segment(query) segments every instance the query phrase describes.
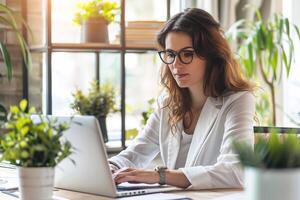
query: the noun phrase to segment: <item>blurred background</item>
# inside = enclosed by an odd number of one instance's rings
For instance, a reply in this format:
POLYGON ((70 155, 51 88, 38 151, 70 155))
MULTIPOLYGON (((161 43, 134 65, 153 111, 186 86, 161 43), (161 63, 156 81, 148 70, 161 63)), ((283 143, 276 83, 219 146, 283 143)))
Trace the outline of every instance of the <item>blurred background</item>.
MULTIPOLYGON (((300 123, 300 80, 298 76, 300 72, 300 58, 299 33, 297 28, 300 24, 300 13, 296 11, 300 6, 300 2, 295 0, 142 0, 124 0, 108 1, 116 3, 117 7, 113 12, 114 19, 107 24, 108 41, 89 41, 83 39, 84 29, 83 23, 77 24, 73 21, 77 13, 84 14, 92 9, 84 11, 80 10, 80 5, 93 1, 83 0, 1 0, 0 3, 10 8, 22 19, 19 23, 20 31, 29 45, 29 50, 32 61, 30 67, 23 61, 18 42, 14 29, 8 28, 6 23, 0 23, 0 42, 7 45, 12 62, 12 77, 10 81, 7 77, 8 73, 3 54, 0 60, 0 103, 7 108, 25 98, 42 113, 57 115, 72 115, 79 112, 70 106, 74 101, 74 92, 79 89, 85 94, 89 92, 93 80, 98 80, 101 85, 108 83, 112 86, 114 94, 114 111, 105 116, 106 120, 108 140, 107 145, 111 147, 125 147, 143 126, 149 115, 155 108, 155 100, 160 93, 159 77, 161 62, 158 57, 155 36, 165 21, 171 16, 187 8, 194 7, 202 8, 210 13, 220 22, 225 34, 242 66, 246 77, 254 81, 260 86, 257 92, 256 121, 256 126, 271 126, 298 127, 300 123), (22 20, 27 24, 23 25, 22 20)), ((102 7, 104 13, 108 12, 102 7)))

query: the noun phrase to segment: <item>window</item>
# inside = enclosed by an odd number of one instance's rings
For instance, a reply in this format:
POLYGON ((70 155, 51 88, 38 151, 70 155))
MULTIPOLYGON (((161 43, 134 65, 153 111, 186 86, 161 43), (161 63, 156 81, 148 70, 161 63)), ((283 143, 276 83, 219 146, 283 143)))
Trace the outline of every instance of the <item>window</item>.
MULTIPOLYGON (((148 100, 157 97, 159 88, 158 80, 160 67, 161 63, 158 59, 155 49, 146 47, 125 49, 120 48, 120 27, 121 20, 119 15, 115 23, 109 25, 109 44, 95 44, 93 45, 80 43, 80 27, 73 24, 72 20, 75 9, 75 4, 85 0, 60 1, 62 0, 51 0, 51 25, 46 23, 50 16, 46 14, 47 6, 47 1, 43 0, 35 4, 37 0, 28 0, 28 20, 30 24, 34 29, 37 40, 32 40, 30 44, 36 46, 33 48, 34 56, 34 65, 35 71, 29 78, 29 94, 30 102, 44 108, 44 113, 59 115, 70 115, 75 113, 69 108, 72 101, 72 92, 77 88, 87 92, 90 83, 94 78, 99 79, 101 84, 107 81, 111 81, 117 90, 120 112, 109 115, 107 119, 108 136, 110 142, 115 142, 115 145, 120 145, 122 130, 122 119, 125 122, 125 131, 129 129, 140 127, 141 113, 146 109, 148 100), (125 93, 125 104, 122 105, 122 89, 125 93), (122 118, 122 107, 126 112, 125 119, 122 118), (125 89, 122 83, 122 75, 125 80, 125 89), (121 72, 124 66, 125 73, 121 72), (122 55, 124 55, 124 64, 123 61, 122 55), (47 41, 51 38, 47 45, 47 41)), ((167 19, 167 3, 171 2, 170 12, 177 13, 179 8, 180 2, 174 0, 170 1, 152 0, 143 1, 137 0, 127 0, 125 3, 125 22, 132 20, 146 21, 151 20, 163 21, 167 19)))

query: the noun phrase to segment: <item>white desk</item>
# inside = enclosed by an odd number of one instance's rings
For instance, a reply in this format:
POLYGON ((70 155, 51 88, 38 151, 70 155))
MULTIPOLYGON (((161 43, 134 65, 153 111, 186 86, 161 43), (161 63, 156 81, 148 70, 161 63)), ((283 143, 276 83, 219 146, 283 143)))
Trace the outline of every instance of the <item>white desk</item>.
MULTIPOLYGON (((198 200, 210 200, 215 198, 218 197, 226 196, 227 195, 240 193, 243 191, 239 189, 213 189, 215 190, 210 190, 190 191, 181 191, 173 192, 171 193, 177 194, 188 197, 198 200)), ((57 196, 66 198, 72 200, 109 200, 114 199, 101 196, 94 195, 72 191, 62 190, 58 190, 53 193, 57 196)), ((8 174, 15 174, 16 172, 15 170, 11 169, 4 168, 0 168, 0 176, 4 176, 8 174)), ((13 197, 2 193, 0 193, 0 199, 3 200, 15 200, 17 199, 13 197)))

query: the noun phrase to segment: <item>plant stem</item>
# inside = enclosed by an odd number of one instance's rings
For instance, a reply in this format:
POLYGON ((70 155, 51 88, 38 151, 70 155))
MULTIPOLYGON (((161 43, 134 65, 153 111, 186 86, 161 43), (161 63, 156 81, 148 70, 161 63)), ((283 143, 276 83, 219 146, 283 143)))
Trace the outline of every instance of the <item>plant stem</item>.
POLYGON ((275 97, 275 92, 274 83, 273 81, 269 81, 267 77, 267 75, 263 68, 262 60, 261 56, 258 56, 258 63, 259 69, 262 75, 264 81, 267 85, 269 88, 271 93, 272 113, 272 122, 275 127, 276 123, 276 111, 275 104, 276 106, 275 97))
POLYGON ((275 104, 276 106, 275 99, 275 91, 274 84, 272 84, 268 87, 270 87, 271 93, 272 110, 273 111, 272 113, 272 117, 273 125, 276 126, 276 108, 275 104))

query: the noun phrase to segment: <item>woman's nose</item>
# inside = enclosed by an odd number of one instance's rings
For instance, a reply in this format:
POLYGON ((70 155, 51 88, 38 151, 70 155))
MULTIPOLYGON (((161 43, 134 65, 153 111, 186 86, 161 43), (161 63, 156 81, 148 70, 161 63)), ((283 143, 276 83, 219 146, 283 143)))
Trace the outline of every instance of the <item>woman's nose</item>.
POLYGON ((179 56, 176 56, 173 63, 173 66, 177 68, 180 67, 184 66, 182 65, 184 64, 180 61, 179 56))

